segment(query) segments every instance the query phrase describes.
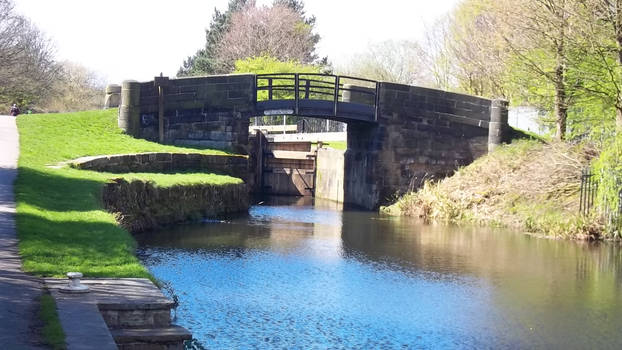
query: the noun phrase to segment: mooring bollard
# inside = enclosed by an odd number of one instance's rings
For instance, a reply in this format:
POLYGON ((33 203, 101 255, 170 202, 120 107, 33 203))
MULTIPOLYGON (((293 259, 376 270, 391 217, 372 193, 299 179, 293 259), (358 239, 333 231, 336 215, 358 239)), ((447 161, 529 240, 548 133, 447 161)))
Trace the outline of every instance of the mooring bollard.
POLYGON ((83 277, 83 274, 79 272, 68 272, 67 277, 69 278, 69 282, 67 286, 60 288, 60 291, 66 293, 89 293, 89 287, 81 283, 79 279, 83 277))

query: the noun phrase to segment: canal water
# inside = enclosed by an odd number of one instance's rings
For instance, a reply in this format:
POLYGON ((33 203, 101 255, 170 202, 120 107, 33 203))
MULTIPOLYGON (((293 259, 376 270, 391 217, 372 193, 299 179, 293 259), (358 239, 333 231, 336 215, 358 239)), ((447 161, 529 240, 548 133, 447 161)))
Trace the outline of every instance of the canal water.
POLYGON ((371 212, 341 210, 335 203, 287 199, 274 199, 252 207, 248 216, 225 221, 188 225, 137 236, 140 258, 155 276, 164 282, 179 301, 176 323, 189 329, 202 347, 209 349, 500 349, 552 348, 581 349, 622 349, 622 254, 619 246, 605 243, 583 243, 539 239, 518 233, 480 228, 425 225, 413 219, 383 217, 371 212))

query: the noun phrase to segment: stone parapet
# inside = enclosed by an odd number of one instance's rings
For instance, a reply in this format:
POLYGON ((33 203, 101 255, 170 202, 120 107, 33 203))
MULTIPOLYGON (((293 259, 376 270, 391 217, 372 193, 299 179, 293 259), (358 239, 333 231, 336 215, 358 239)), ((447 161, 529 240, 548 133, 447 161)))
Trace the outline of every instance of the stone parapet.
MULTIPOLYGON (((200 143, 214 148, 229 149, 242 153, 247 152, 249 118, 255 114, 255 75, 225 75, 215 76, 170 79, 164 88, 163 101, 164 109, 163 113, 164 143, 194 145, 200 143)), ((153 81, 140 83, 124 82, 121 103, 122 107, 119 118, 119 126, 132 136, 155 141, 159 141, 159 102, 158 91, 153 81)))

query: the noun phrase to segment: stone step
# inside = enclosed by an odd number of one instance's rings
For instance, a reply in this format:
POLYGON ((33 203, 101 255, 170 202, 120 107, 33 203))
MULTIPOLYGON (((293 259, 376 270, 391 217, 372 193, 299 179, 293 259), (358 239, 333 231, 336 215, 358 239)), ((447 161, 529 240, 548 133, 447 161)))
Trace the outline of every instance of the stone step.
POLYGON ((184 349, 183 341, 192 339, 192 335, 185 328, 177 326, 172 326, 164 328, 125 329, 119 329, 111 330, 111 334, 120 350, 139 350, 164 349, 168 350, 179 349, 184 349))
POLYGON ((100 305, 100 312, 107 325, 111 329, 136 328, 160 328, 169 327, 171 324, 170 308, 166 307, 159 309, 150 308, 120 309, 102 308, 100 305))

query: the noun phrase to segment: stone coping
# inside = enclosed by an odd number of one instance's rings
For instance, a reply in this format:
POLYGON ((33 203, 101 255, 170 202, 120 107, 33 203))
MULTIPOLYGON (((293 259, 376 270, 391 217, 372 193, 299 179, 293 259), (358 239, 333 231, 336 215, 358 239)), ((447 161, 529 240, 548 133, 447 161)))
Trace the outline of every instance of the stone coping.
POLYGON ((248 177, 248 156, 240 155, 213 155, 198 153, 152 152, 146 153, 137 153, 112 155, 90 156, 78 158, 67 162, 70 166, 77 169, 116 173, 139 172, 151 172, 184 171, 194 170, 204 172, 211 172, 224 174, 240 178, 244 180, 248 177))
MULTIPOLYGON (((119 349, 110 330, 103 317, 101 311, 108 308, 116 310, 138 310, 169 309, 175 304, 164 295, 150 280, 143 278, 90 278, 82 279, 81 282, 90 288, 90 292, 83 294, 68 294, 60 292, 60 288, 67 285, 68 279, 44 278, 45 284, 56 301, 60 322, 66 336, 67 349, 91 349, 96 350, 119 349)), ((171 326, 170 328, 133 331, 132 335, 137 336, 142 332, 152 332, 160 337, 171 336, 167 332, 173 329, 179 340, 190 339, 191 334, 181 327, 171 326)), ((120 333, 124 330, 114 330, 120 333)))
MULTIPOLYGON (((89 278, 87 279, 82 279, 81 283, 87 285, 91 292, 83 294, 66 294, 60 293, 59 297, 65 299, 78 300, 81 302, 96 304, 100 309, 114 309, 118 310, 129 309, 154 309, 169 308, 174 306, 174 302, 162 294, 162 293, 149 279, 141 278, 89 278)), ((68 283, 67 279, 46 278, 45 283, 48 289, 53 293, 68 283)))

